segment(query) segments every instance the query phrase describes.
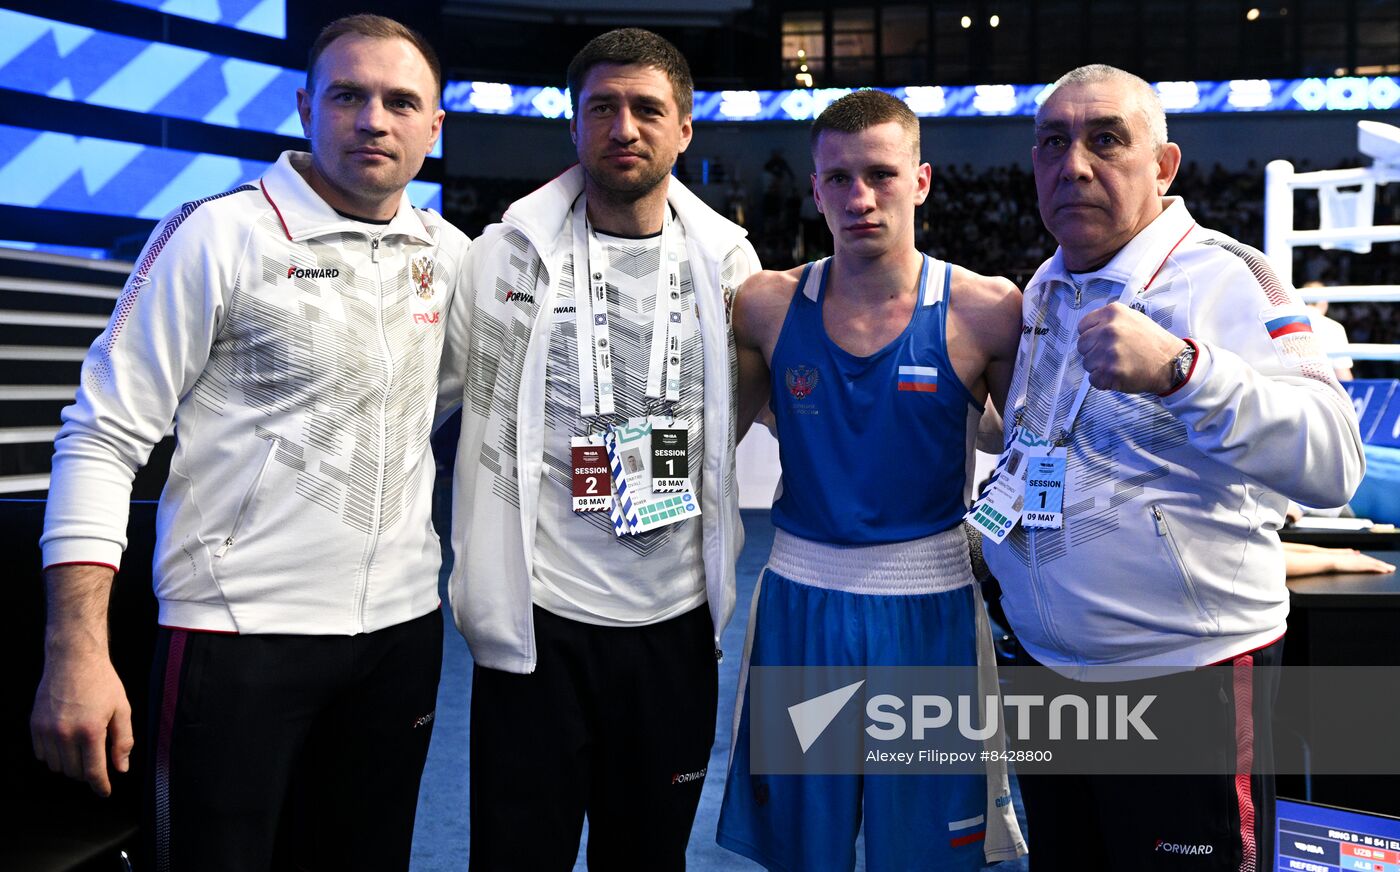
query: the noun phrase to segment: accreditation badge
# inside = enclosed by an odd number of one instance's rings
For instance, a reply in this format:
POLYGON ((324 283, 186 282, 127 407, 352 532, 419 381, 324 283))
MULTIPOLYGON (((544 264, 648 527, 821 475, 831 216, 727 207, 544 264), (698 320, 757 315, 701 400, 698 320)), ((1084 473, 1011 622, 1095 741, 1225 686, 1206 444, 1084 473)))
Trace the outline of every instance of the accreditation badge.
POLYGON ((617 536, 642 533, 661 528, 700 514, 699 502, 688 483, 679 492, 657 492, 653 486, 651 449, 654 430, 651 418, 631 418, 623 425, 609 428, 605 440, 614 494, 613 521, 617 536))
POLYGON ((688 466, 688 425, 686 421, 653 417, 652 421, 651 454, 652 490, 658 493, 675 493, 691 490, 688 466))
POLYGON ((1063 502, 1065 483, 1066 449, 1062 447, 1036 446, 1028 455, 1024 505, 1022 523, 1027 527, 1058 529, 1063 526, 1063 502))
POLYGON ((612 503, 611 477, 603 438, 600 433, 587 436, 576 436, 571 439, 572 491, 572 507, 575 512, 609 511, 612 503))
POLYGON ((1049 442, 1036 436, 1023 426, 1017 425, 1009 445, 1003 452, 991 477, 982 494, 965 517, 985 537, 996 543, 1002 543, 1021 519, 1025 506, 1025 500, 1028 458, 1033 450, 1042 453, 1049 448, 1049 442))

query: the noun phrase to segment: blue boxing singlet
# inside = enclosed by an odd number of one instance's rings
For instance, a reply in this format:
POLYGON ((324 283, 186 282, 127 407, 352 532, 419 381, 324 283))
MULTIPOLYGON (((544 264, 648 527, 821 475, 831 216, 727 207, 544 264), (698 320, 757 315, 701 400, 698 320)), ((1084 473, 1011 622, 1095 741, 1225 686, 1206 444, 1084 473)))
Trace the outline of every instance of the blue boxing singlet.
POLYGON ((913 540, 959 525, 966 510, 977 426, 982 409, 955 374, 946 350, 946 315, 952 266, 925 256, 912 318, 901 334, 873 355, 861 358, 842 349, 825 333, 822 305, 830 259, 806 265, 771 357, 771 407, 777 423, 782 471, 781 489, 772 509, 773 525, 801 538, 833 544, 857 546, 913 540))

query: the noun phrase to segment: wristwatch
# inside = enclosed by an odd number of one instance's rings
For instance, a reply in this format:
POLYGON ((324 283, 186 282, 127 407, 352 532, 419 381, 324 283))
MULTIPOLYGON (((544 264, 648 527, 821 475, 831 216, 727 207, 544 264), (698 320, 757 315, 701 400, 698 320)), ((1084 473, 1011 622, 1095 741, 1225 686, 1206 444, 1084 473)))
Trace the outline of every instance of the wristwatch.
POLYGON ((1191 372, 1197 353, 1196 347, 1190 340, 1186 340, 1186 345, 1172 359, 1170 363, 1171 369, 1171 384, 1168 392, 1175 390, 1185 383, 1191 372))

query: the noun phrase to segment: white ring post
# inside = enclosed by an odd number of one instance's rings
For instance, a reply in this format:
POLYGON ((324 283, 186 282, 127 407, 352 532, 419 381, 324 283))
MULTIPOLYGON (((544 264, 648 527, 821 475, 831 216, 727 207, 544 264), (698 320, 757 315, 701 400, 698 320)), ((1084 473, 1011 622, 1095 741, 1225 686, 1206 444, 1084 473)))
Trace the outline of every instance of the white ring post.
POLYGON ((1293 285, 1292 269, 1293 265, 1292 248, 1288 238, 1294 227, 1294 197, 1291 183, 1294 173, 1293 165, 1285 160, 1273 160, 1266 165, 1265 194, 1264 252, 1271 262, 1280 280, 1286 285, 1293 285))

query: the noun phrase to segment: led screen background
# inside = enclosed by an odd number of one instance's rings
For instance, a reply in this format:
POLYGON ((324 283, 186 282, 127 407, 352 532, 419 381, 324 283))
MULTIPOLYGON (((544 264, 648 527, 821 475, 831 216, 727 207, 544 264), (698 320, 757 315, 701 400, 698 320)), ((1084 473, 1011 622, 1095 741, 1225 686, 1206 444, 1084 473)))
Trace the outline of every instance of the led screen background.
MULTIPOLYGON (((302 134, 292 95, 304 81, 304 71, 212 52, 122 35, 9 10, 0 10, 0 88, 106 110, 299 139, 302 134)), ((183 201, 236 185, 259 174, 270 156, 261 148, 226 146, 231 154, 125 141, 111 123, 89 130, 45 130, 41 121, 25 118, 22 126, 0 126, 0 204, 154 220, 183 201)), ((1391 76, 1162 82, 1156 84, 1168 112, 1194 114, 1281 112, 1316 113, 1393 109, 1400 105, 1400 86, 1391 76)), ((903 99, 921 119, 1029 117, 1049 92, 1045 84, 989 84, 960 86, 915 85, 884 89, 903 99)), ((807 90, 696 90, 694 117, 699 122, 807 122, 850 88, 807 90)), ((560 87, 459 80, 446 83, 442 106, 452 113, 558 119, 571 117, 569 94, 560 87)), ((124 3, 279 39, 286 33, 286 0, 119 0, 124 3)), ((409 193, 416 205, 441 208, 441 186, 429 180, 413 183, 409 193)))

